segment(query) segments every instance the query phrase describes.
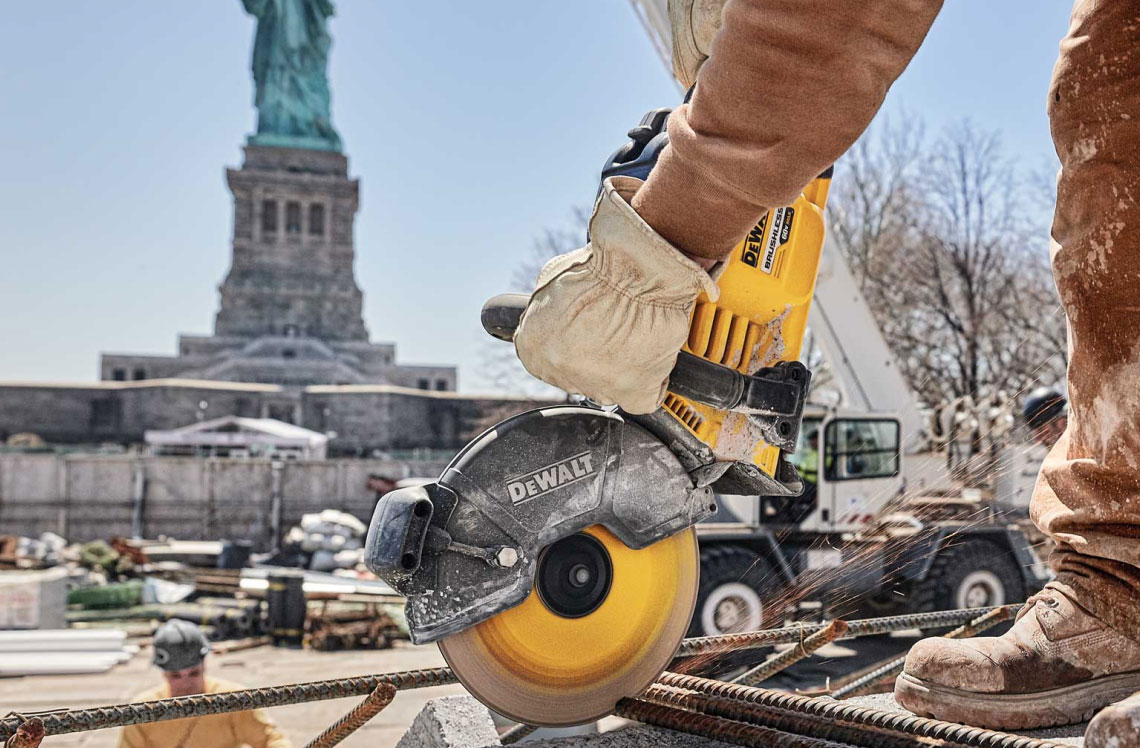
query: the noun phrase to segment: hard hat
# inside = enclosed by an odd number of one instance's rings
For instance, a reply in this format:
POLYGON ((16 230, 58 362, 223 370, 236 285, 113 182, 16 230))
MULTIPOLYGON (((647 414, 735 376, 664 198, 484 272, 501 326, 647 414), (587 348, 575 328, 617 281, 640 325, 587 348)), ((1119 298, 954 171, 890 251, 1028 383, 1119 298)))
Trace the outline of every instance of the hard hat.
POLYGON ((165 671, 178 671, 193 667, 201 663, 210 649, 210 645, 200 628, 191 622, 180 620, 171 620, 159 627, 153 638, 154 664, 165 671))
POLYGON ((1040 387, 1033 391, 1026 399, 1023 406, 1023 414, 1027 424, 1031 428, 1039 427, 1064 414, 1068 402, 1058 391, 1045 387, 1040 387))

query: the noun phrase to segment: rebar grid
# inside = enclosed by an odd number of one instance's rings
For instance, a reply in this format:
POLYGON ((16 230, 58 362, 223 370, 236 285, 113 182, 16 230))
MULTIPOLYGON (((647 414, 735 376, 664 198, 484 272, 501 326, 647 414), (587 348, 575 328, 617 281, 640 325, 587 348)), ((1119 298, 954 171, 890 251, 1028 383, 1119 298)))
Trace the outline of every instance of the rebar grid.
MULTIPOLYGON (((829 624, 802 624, 739 634, 733 634, 685 639, 678 650, 677 657, 713 654, 799 642, 805 637, 819 632, 829 624)), ((927 629, 961 625, 981 615, 994 611, 997 607, 963 609, 912 614, 848 621, 848 632, 841 639, 849 639, 915 628, 927 629)), ((1002 606, 1016 613, 1022 606, 1018 605, 1002 606)))
POLYGON ((929 742, 914 736, 867 726, 846 724, 812 715, 765 707, 735 699, 655 684, 639 698, 647 702, 749 723, 785 733, 809 736, 813 739, 833 741, 843 744, 876 748, 929 748, 929 742))
POLYGON ((836 743, 778 731, 755 725, 697 713, 689 712, 636 699, 624 699, 617 704, 615 715, 646 724, 753 748, 846 748, 836 743))
MULTIPOLYGON (((886 661, 879 666, 846 684, 841 684, 829 694, 836 699, 842 699, 860 695, 871 689, 876 684, 887 677, 901 672, 905 664, 906 655, 886 661)), ((953 639, 969 638, 1013 617, 1014 613, 1007 605, 992 610, 946 634, 944 638, 953 639)))
POLYGON ((904 714, 864 708, 826 698, 811 697, 666 672, 659 679, 659 684, 738 701, 797 714, 808 714, 839 722, 872 727, 915 736, 954 743, 971 748, 1063 748, 1058 743, 904 714))
MULTIPOLYGON (((871 747, 912 748, 915 738, 940 740, 971 748, 1060 748, 1055 743, 895 713, 864 709, 847 704, 665 672, 643 700, 623 699, 616 714, 652 724, 747 745, 775 746, 779 748, 823 748, 837 745, 832 740, 871 747), (683 704, 692 712, 673 708, 683 704)), ((43 736, 372 694, 380 702, 386 692, 458 683, 450 668, 434 668, 368 676, 336 679, 77 710, 66 709, 30 714, 11 714, 0 720, 0 740, 28 740, 40 724, 43 736)), ((1016 605, 993 608, 949 611, 795 626, 746 634, 684 639, 678 657, 725 652, 784 643, 801 643, 798 647, 769 659, 753 671, 753 677, 771 675, 830 641, 914 628, 928 628, 963 624, 949 636, 969 636, 1012 616, 1021 606, 1016 605)), ((358 720, 344 735, 358 728, 388 703, 362 718, 371 697, 315 739, 309 748, 326 748, 338 742, 317 743, 358 720)), ((519 725, 503 735, 505 745, 512 743, 535 731, 533 726, 519 725)))
POLYGON ((747 685, 755 685, 764 681, 810 655, 822 647, 844 636, 848 630, 848 622, 841 620, 833 620, 826 627, 804 639, 791 649, 774 655, 764 662, 735 678, 732 682, 747 685))
POLYGON ((395 686, 389 683, 379 685, 359 704, 344 716, 307 744, 306 748, 332 748, 361 727, 390 704, 397 692, 395 686))

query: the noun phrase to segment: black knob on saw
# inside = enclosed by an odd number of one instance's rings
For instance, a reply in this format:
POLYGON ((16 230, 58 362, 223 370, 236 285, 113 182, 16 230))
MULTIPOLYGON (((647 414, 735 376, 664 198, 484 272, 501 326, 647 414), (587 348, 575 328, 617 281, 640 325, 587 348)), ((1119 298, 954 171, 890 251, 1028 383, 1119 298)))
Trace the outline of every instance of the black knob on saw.
MULTIPOLYGON (((743 375, 733 370, 682 351, 670 378, 670 389, 680 395, 715 407, 730 408, 740 403, 747 379, 743 375)), ((487 333, 498 339, 511 342, 530 297, 526 294, 511 293, 494 296, 485 303, 481 311, 481 323, 487 333)))
MULTIPOLYGON (((776 369, 764 370, 765 377, 749 376, 730 368, 699 357, 682 350, 670 375, 669 390, 688 399, 720 409, 729 410, 744 406, 752 410, 785 415, 794 415, 797 423, 811 373, 799 362, 785 362, 776 369)), ((526 294, 501 294, 486 301, 481 312, 481 321, 484 328, 491 336, 511 342, 530 297, 526 294)))
POLYGON ((526 294, 501 294, 491 298, 484 305, 481 311, 481 322, 486 332, 495 338, 509 342, 513 340, 514 335, 530 297, 526 294))

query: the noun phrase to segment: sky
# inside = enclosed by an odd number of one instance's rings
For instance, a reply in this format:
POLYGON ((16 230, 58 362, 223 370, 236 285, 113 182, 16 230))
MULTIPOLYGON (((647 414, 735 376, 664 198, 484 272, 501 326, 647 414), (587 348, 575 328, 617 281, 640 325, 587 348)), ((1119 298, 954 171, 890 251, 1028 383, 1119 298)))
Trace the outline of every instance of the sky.
MULTIPOLYGON (((210 334, 219 285, 229 266, 232 208, 223 169, 241 164, 241 146, 255 124, 249 61, 254 25, 237 0, 40 0, 6 6, 0 59, 0 380, 94 381, 100 351, 174 354, 177 333, 210 334)), ((330 68, 334 120, 362 193, 356 225, 356 273, 365 295, 365 319, 374 340, 396 342, 401 363, 457 363, 461 392, 489 390, 479 370, 488 342, 477 321, 483 299, 510 289, 510 278, 546 229, 572 226, 572 211, 592 203, 601 164, 648 109, 675 104, 679 93, 625 0, 434 0, 337 0, 330 68)), ((1046 91, 1059 40, 1067 29, 1069 6, 1064 0, 959 0, 947 4, 921 51, 888 96, 884 112, 916 112, 932 133, 964 118, 1001 134, 1008 155, 1030 170, 1054 161, 1045 112, 1046 91)))

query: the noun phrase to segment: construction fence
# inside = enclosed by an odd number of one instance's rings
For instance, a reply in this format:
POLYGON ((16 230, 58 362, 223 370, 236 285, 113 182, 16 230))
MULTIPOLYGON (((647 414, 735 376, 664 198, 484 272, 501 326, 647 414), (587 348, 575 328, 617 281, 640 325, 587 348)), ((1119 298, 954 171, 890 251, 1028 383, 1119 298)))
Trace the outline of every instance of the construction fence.
POLYGON ((276 461, 263 459, 194 458, 123 455, 0 454, 0 534, 37 536, 48 530, 76 542, 122 536, 156 537, 162 535, 183 540, 247 539, 259 550, 269 549, 282 530, 298 523, 302 514, 331 508, 347 512, 368 523, 377 495, 369 486, 370 475, 396 479, 437 476, 445 462, 384 459, 343 459, 312 461, 276 461))

